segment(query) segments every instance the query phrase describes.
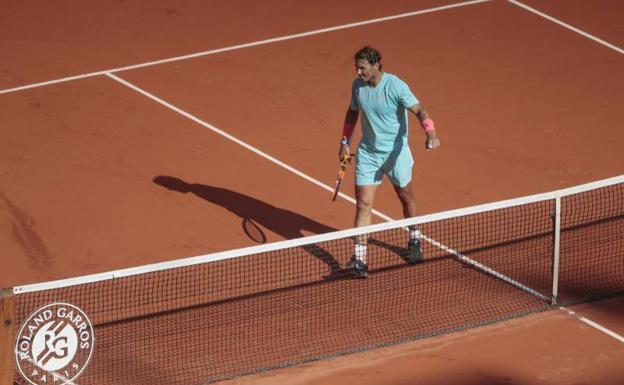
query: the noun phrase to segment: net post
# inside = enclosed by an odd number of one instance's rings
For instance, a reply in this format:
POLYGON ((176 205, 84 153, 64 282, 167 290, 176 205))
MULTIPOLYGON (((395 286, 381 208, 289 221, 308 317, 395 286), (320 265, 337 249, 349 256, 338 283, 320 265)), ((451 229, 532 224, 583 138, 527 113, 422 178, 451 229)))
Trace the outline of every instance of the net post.
POLYGON ((561 196, 558 192, 555 196, 554 230, 553 252, 552 277, 552 290, 551 305, 553 306, 557 305, 558 301, 558 286, 559 276, 560 254, 561 219, 561 196))
POLYGON ((14 385, 14 356, 13 352, 15 333, 14 314, 15 316, 15 298, 12 289, 0 289, 0 385, 14 385))

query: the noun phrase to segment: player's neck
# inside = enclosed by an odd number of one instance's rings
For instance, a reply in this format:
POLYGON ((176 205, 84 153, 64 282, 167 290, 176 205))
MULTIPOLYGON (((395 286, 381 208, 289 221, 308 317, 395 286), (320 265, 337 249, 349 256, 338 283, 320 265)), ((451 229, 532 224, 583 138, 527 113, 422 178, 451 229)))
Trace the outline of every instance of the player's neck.
POLYGON ((376 87, 380 84, 384 73, 382 72, 384 71, 378 71, 378 72, 375 76, 371 78, 369 82, 368 82, 371 87, 376 87))

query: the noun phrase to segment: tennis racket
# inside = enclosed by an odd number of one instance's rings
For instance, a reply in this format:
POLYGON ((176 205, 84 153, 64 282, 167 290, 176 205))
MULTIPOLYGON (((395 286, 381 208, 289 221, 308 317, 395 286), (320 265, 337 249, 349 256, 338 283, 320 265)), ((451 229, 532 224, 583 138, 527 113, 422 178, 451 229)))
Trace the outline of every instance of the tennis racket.
POLYGON ((267 237, 260 227, 253 219, 249 218, 244 218, 242 225, 245 233, 249 238, 257 243, 263 244, 267 242, 267 237))
POLYGON ((348 152, 343 158, 340 163, 340 166, 336 182, 333 196, 332 201, 335 201, 337 197, 340 190, 341 185, 344 178, 345 173, 348 163, 350 163, 352 155, 351 156, 348 152))

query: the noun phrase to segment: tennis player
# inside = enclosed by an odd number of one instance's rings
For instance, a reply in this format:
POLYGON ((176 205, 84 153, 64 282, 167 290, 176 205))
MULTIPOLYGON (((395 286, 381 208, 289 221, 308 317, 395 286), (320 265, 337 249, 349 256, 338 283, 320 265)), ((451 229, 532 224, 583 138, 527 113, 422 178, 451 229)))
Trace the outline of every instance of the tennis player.
MULTIPOLYGON (((434 123, 406 83, 396 76, 383 70, 380 53, 367 45, 355 53, 354 58, 357 76, 352 85, 351 103, 346 113, 339 153, 339 159, 350 153, 349 146, 355 125, 361 112, 362 138, 357 148, 355 172, 355 186, 357 206, 355 220, 355 227, 365 226, 371 224, 371 213, 376 192, 385 174, 389 178, 400 201, 406 218, 416 216, 416 206, 411 184, 413 160, 408 144, 408 123, 407 110, 417 117, 426 135, 425 147, 430 150, 440 147, 440 141, 436 133, 434 123)), ((355 241, 354 252, 346 268, 356 276, 364 278, 368 276, 368 265, 366 261, 368 236, 359 236, 355 241)), ((411 226, 406 259, 410 264, 422 261, 422 254, 420 242, 420 232, 415 226, 411 226)))

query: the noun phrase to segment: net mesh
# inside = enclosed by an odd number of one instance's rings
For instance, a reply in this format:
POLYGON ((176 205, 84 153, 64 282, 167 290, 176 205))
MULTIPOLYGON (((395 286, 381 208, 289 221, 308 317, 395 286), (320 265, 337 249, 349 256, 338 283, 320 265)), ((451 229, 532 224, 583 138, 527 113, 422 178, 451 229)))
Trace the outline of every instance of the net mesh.
MULTIPOLYGON (((341 268, 353 254, 353 237, 322 240, 307 244, 221 260, 16 295, 16 322, 21 323, 35 310, 52 302, 68 302, 82 309, 94 325, 96 344, 89 366, 76 382, 82 384, 201 384, 259 371, 449 332, 548 309, 553 282, 554 202, 553 198, 420 222, 424 261, 415 265, 406 264, 408 234, 404 221, 368 234, 369 278, 355 279, 341 268)), ((624 200, 622 183, 562 198, 560 297, 565 304, 624 291, 624 200)), ((29 383, 16 375, 19 384, 29 383)))
POLYGON ((561 258, 559 280, 560 301, 565 304, 571 304, 620 293, 624 288, 624 184, 616 184, 568 196, 562 198, 561 258))

